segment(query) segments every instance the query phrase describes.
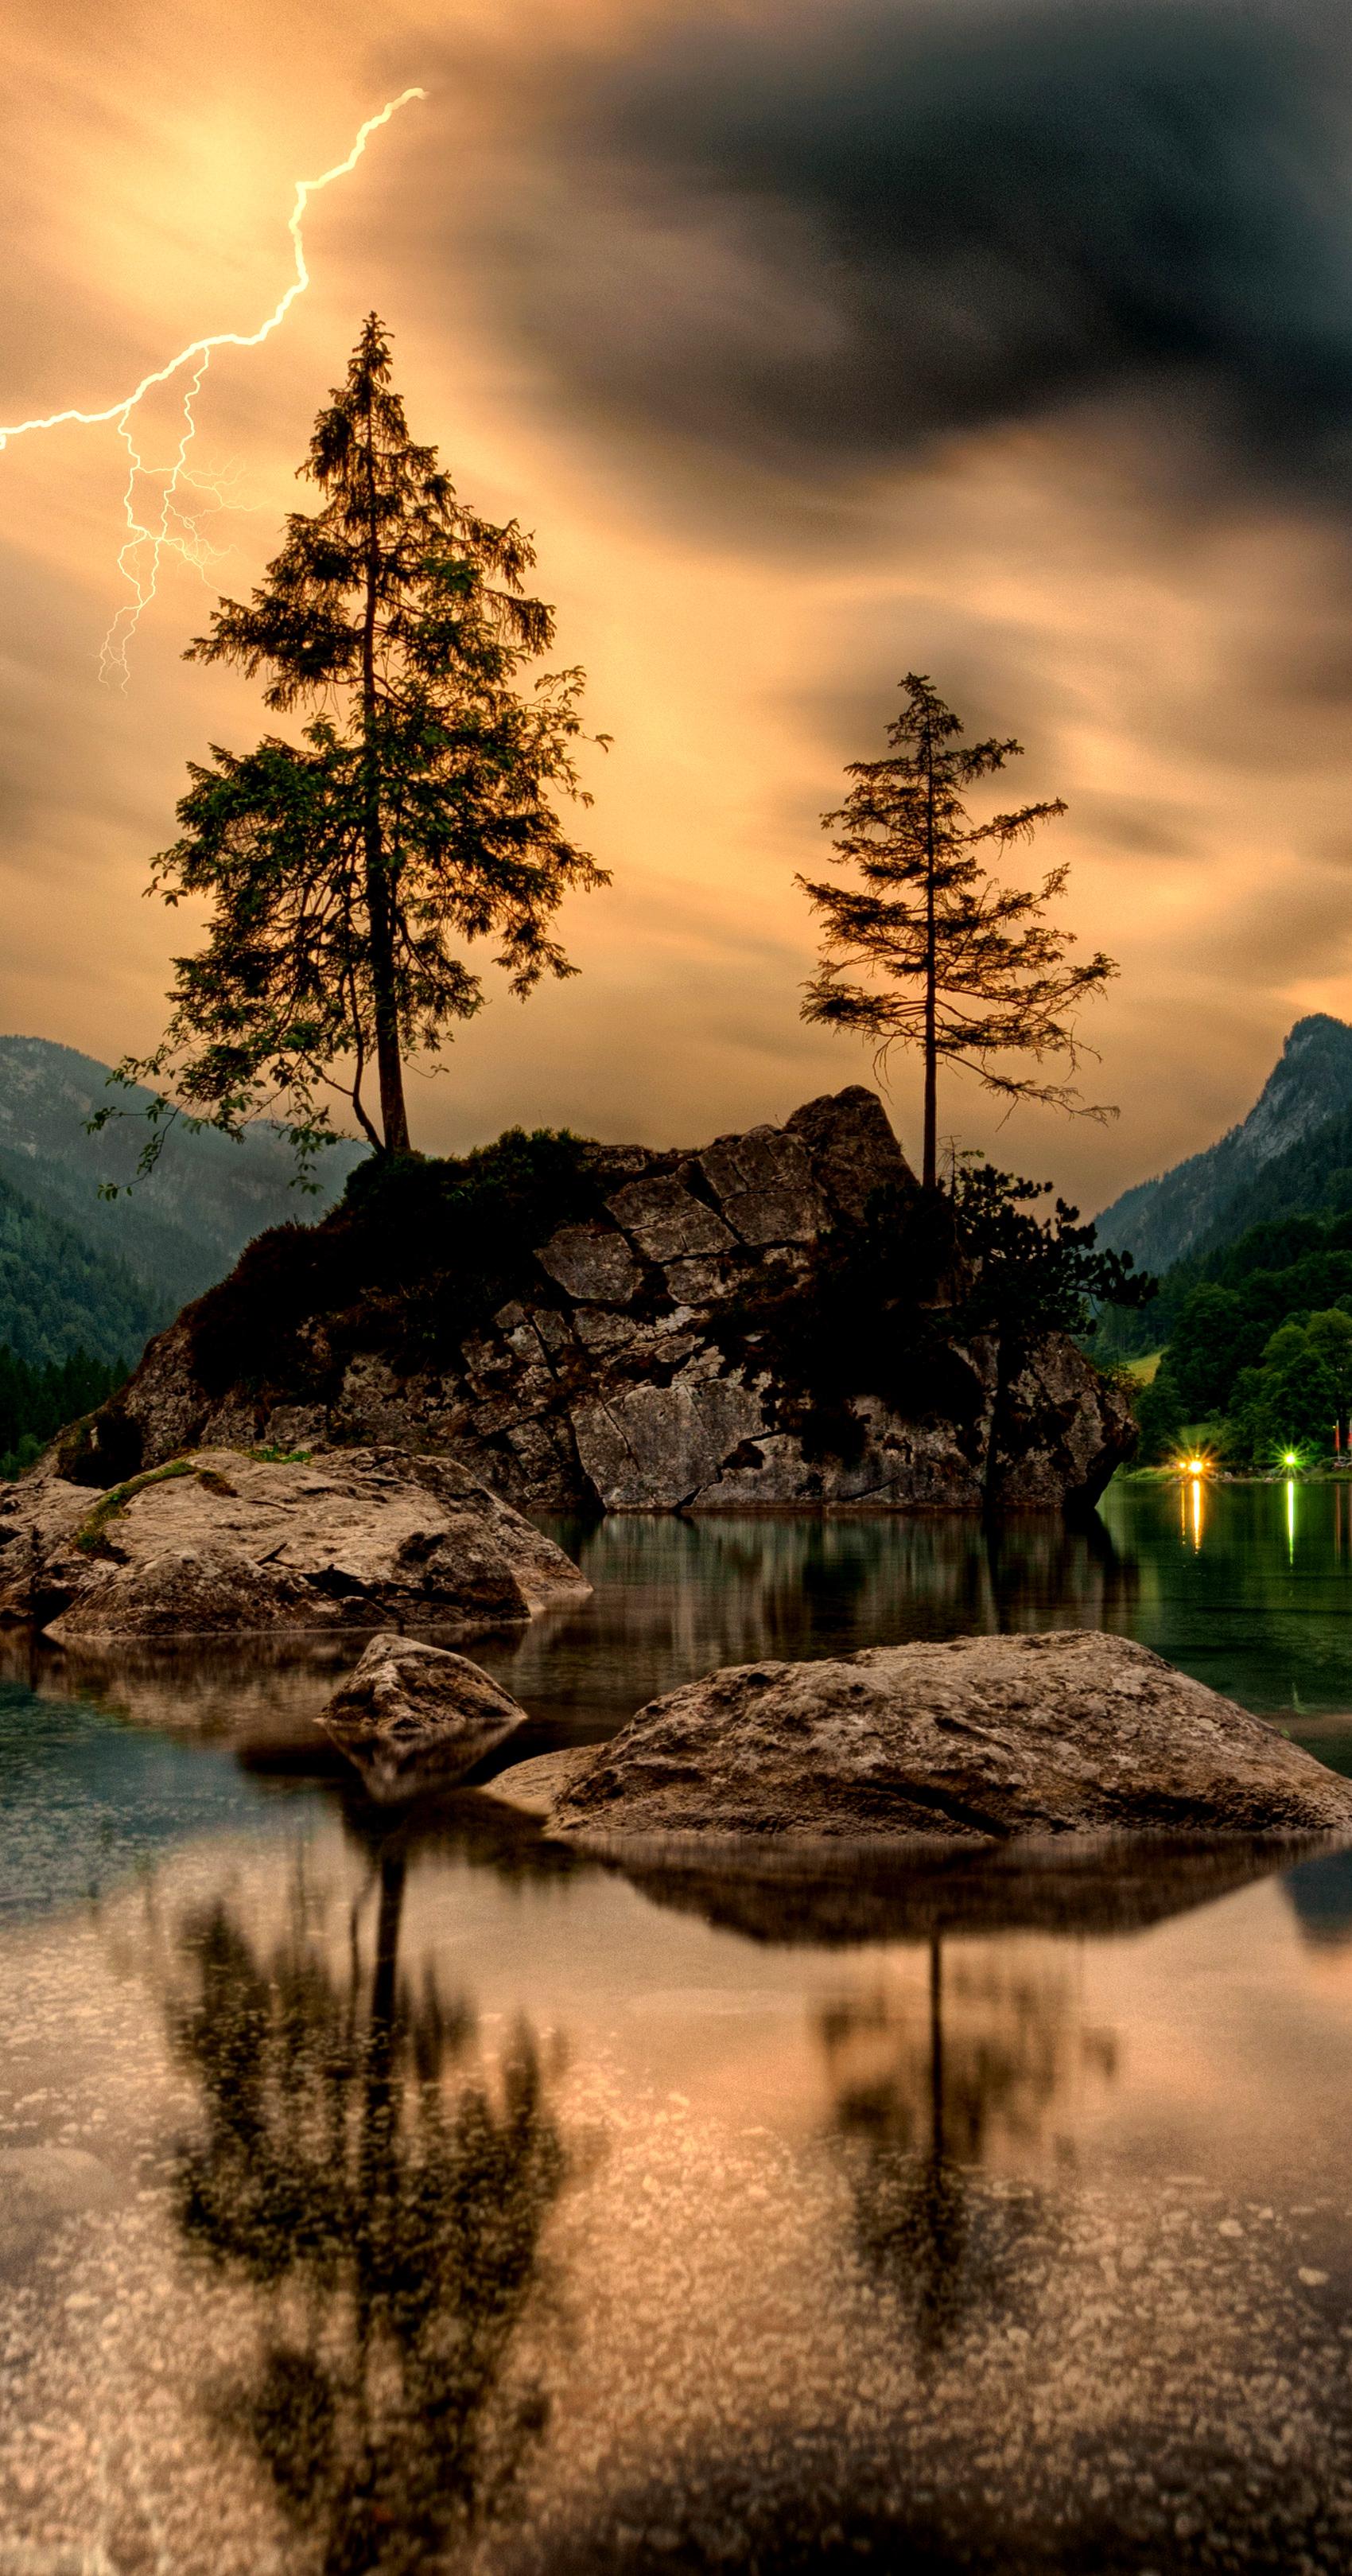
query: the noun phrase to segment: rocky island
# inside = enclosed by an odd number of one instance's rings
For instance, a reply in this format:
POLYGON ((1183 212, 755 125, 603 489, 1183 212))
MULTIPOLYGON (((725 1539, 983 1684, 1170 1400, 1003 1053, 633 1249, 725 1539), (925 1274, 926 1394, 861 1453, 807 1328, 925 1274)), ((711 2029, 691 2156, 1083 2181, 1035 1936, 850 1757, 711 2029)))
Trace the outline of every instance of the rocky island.
POLYGON ((408 1159, 359 1171, 340 1206, 315 1227, 277 1227, 250 1246, 234 1273, 153 1341, 128 1387, 63 1443, 58 1472, 70 1484, 108 1488, 205 1449, 397 1450, 451 1458, 519 1510, 980 1509, 1093 1503, 1135 1440, 1127 1403, 1065 1332, 1006 1317, 983 1296, 983 1262, 962 1239, 945 1194, 920 1191, 875 1094, 858 1086, 808 1103, 787 1119, 686 1152, 593 1146, 568 1136, 512 1136, 459 1164, 408 1159))

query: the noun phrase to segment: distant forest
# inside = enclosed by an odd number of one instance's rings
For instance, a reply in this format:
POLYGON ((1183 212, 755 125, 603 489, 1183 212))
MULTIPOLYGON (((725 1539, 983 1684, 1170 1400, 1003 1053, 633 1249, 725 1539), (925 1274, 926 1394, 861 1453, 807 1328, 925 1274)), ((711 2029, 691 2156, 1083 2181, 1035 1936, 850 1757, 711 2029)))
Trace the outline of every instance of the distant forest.
POLYGON ((1262 1468, 1280 1465, 1290 1451, 1307 1458, 1323 1454, 1348 1441, 1352 1418, 1352 1211, 1328 1217, 1293 1215, 1252 1226, 1239 1240, 1168 1273, 1159 1297, 1141 1319, 1166 1346, 1157 1376, 1135 1399, 1145 1462, 1163 1460, 1181 1445, 1213 1447, 1227 1464, 1262 1468))
POLYGON ((0 1478, 13 1479, 31 1465, 59 1429, 104 1402, 129 1374, 126 1361, 105 1362, 79 1349, 63 1360, 36 1367, 20 1357, 6 1344, 0 1344, 0 1478))
POLYGON ((148 1336, 166 1320, 166 1301, 107 1250, 96 1246, 0 1177, 0 1313, 5 1345, 17 1359, 38 1370, 77 1352, 109 1364, 138 1356, 148 1336))

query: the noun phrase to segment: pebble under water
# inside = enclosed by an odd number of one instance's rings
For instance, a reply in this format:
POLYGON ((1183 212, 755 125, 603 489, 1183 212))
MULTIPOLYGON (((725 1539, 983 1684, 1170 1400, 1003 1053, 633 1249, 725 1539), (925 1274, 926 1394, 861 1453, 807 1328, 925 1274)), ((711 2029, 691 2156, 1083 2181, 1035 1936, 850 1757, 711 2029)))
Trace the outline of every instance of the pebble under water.
MULTIPOLYGON (((1345 2571, 1352 2552, 1352 1854, 1295 1859, 1251 1847, 899 1867, 894 1860, 622 1868, 543 1841, 528 1820, 467 1790, 375 1810, 315 1729, 334 1659, 218 1650, 97 1666, 10 1640, 0 1698, 0 2576, 361 2576, 361 2571, 915 2570, 1070 2576, 1181 2570, 1345 2571)), ((531 1711, 522 1754, 606 1736, 648 1696, 719 1663, 1000 1626, 1104 1625, 1139 1636, 1352 1771, 1352 1499, 1331 1488, 1178 1492, 1125 1486, 1087 1534, 1027 1518, 992 1536, 958 1522, 634 1521, 560 1532, 597 1584, 593 1602, 474 1648, 531 1711)))

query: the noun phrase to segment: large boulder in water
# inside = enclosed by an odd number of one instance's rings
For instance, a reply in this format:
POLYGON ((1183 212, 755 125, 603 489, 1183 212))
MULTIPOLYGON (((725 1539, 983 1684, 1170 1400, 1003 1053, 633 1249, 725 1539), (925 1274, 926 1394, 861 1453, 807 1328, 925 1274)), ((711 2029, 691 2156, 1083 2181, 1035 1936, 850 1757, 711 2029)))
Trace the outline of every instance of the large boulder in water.
POLYGON ((542 1608, 588 1595, 591 1587, 563 1551, 452 1459, 381 1449, 351 1449, 282 1459, 219 1448, 196 1451, 102 1493, 43 1472, 13 1487, 0 1503, 0 1618, 29 1619, 62 1643, 295 1630, 428 1627, 467 1631, 524 1623, 542 1608))
POLYGON ((399 1801, 430 1785, 444 1786, 463 1776, 526 1721, 526 1712, 482 1667, 460 1654, 396 1633, 382 1633, 372 1639, 350 1677, 332 1694, 320 1722, 358 1770, 371 1795, 379 1801, 399 1801))
POLYGON ((918 1836, 956 1842, 1104 1831, 1267 1834, 1352 1833, 1352 1785, 1249 1714, 1135 1642, 1098 1632, 1050 1632, 867 1649, 847 1658, 801 1663, 762 1662, 721 1670, 649 1704, 600 1753, 542 1757, 495 1782, 495 1791, 545 1813, 551 1832, 573 1836, 918 1836))

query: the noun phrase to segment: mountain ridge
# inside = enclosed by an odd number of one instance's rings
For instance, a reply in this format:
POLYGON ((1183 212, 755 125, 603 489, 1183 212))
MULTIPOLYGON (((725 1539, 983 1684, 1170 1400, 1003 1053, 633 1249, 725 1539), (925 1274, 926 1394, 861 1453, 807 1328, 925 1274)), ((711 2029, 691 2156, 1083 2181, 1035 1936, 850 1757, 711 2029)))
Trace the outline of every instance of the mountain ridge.
POLYGON ((1302 1016, 1289 1031, 1279 1058, 1252 1109, 1212 1145, 1121 1194, 1093 1220, 1100 1245, 1132 1253, 1139 1266, 1158 1272, 1238 1238, 1260 1215, 1277 1217, 1311 1206, 1329 1206, 1328 1185, 1346 1168, 1345 1194, 1336 1204, 1352 1204, 1352 1026, 1325 1013, 1302 1016))
POLYGON ((303 1196, 291 1186, 292 1157, 280 1130, 260 1123, 236 1143, 210 1130, 169 1129, 156 1170, 129 1188, 146 1134, 142 1114, 153 1096, 145 1088, 109 1095, 107 1066, 54 1040, 0 1034, 0 1340, 34 1363, 63 1359, 79 1346, 104 1359, 135 1360, 146 1337, 230 1269, 247 1241, 281 1221, 323 1215, 366 1150, 343 1139, 324 1160, 318 1196, 303 1196), (87 1132, 89 1118, 112 1097, 127 1113, 95 1136, 87 1132), (112 1182, 120 1193, 111 1201, 99 1197, 100 1184, 112 1182))

